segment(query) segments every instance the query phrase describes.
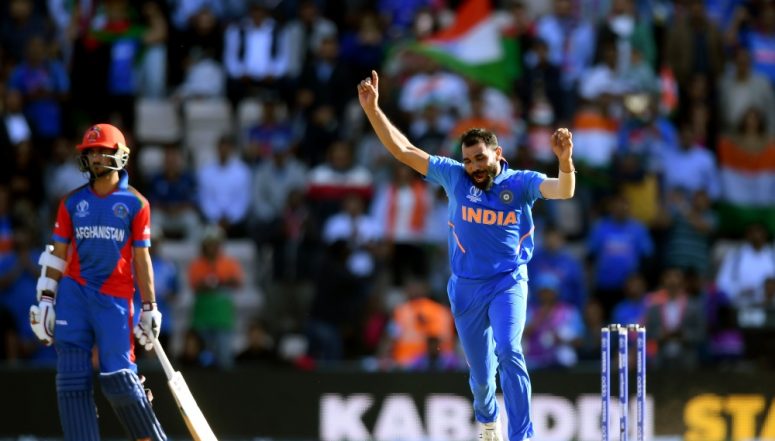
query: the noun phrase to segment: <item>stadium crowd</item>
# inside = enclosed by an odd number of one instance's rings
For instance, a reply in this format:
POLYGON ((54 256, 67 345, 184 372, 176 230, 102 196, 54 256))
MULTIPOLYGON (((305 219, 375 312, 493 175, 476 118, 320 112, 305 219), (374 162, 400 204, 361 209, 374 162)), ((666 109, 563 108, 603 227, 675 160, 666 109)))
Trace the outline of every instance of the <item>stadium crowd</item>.
POLYGON ((454 22, 462 1, 446 0, 46 0, 7 0, 0 9, 0 360, 21 365, 52 362, 54 351, 37 343, 26 319, 39 273, 37 257, 49 239, 58 200, 88 179, 77 168, 74 145, 86 126, 110 121, 128 135, 130 181, 151 201, 156 292, 164 317, 162 334, 183 366, 225 369, 250 361, 301 369, 325 368, 347 362, 365 369, 464 369, 445 293, 448 273, 446 205, 444 193, 386 155, 359 110, 354 86, 373 69, 381 71, 382 108, 415 144, 434 154, 459 155, 458 134, 476 125, 495 132, 512 167, 555 173, 549 137, 556 127, 568 127, 573 134, 578 183, 574 200, 535 203, 537 249, 530 264, 530 308, 523 343, 530 368, 567 368, 599 360, 600 327, 607 323, 644 323, 648 328, 650 361, 657 368, 775 365, 775 115, 775 0, 493 0, 491 18, 510 48, 508 85, 498 88, 421 49, 427 38, 454 22))

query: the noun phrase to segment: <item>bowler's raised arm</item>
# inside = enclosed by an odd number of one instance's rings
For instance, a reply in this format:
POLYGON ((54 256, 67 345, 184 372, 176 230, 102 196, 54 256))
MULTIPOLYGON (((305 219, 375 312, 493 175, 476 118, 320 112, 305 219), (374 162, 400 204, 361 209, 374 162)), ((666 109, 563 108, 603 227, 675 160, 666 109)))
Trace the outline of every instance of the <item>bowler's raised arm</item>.
POLYGON ((360 81, 357 87, 359 101, 369 121, 380 141, 394 157, 423 175, 427 175, 430 155, 426 152, 411 144, 405 135, 389 121, 387 117, 379 107, 378 102, 378 86, 379 80, 377 72, 372 70, 371 77, 360 81))

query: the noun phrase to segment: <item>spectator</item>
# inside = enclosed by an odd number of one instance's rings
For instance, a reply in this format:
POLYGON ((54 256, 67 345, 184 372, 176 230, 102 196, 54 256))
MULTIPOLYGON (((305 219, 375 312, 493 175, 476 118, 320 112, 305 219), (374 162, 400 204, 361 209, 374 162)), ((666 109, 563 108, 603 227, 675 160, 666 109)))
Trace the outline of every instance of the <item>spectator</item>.
POLYGON ((601 43, 600 54, 600 58, 597 63, 588 70, 579 80, 579 93, 580 97, 588 101, 595 100, 602 95, 606 95, 610 99, 618 100, 626 91, 626 85, 622 78, 621 73, 617 66, 617 48, 614 43, 609 41, 601 43))
MULTIPOLYGON (((408 130, 409 134, 417 139, 417 143, 435 154, 453 155, 455 151, 459 149, 459 136, 452 139, 448 138, 451 130, 454 128, 456 118, 447 113, 444 113, 440 107, 434 103, 428 103, 424 108, 414 114, 411 120, 408 130)), ((386 168, 383 164, 379 164, 381 168, 386 168)))
POLYGON ((593 297, 588 300, 584 307, 582 313, 584 328, 584 333, 581 337, 577 352, 581 361, 588 362, 596 362, 595 366, 599 363, 601 351, 601 329, 610 322, 605 320, 603 309, 599 301, 593 297))
POLYGON ((561 108, 556 110, 560 120, 569 119, 575 112, 575 100, 578 83, 585 71, 593 63, 595 48, 595 30, 592 25, 583 19, 576 18, 573 8, 573 2, 569 0, 554 0, 554 11, 537 19, 536 28, 537 37, 545 41, 549 49, 549 60, 555 65, 561 67, 561 78, 563 102, 561 108))
POLYGON ((224 37, 224 30, 217 14, 218 2, 210 1, 200 2, 181 2, 190 4, 199 3, 198 7, 186 21, 185 27, 179 32, 171 35, 172 41, 168 46, 170 56, 169 71, 169 77, 172 84, 182 84, 178 92, 182 98, 201 96, 225 96, 226 90, 226 74, 222 65, 224 37))
POLYGON ((666 266, 680 268, 687 270, 691 269, 704 276, 710 276, 711 267, 710 256, 711 252, 710 245, 716 229, 717 219, 711 208, 711 203, 707 194, 702 189, 692 194, 676 189, 669 194, 670 200, 665 203, 667 211, 666 218, 668 229, 665 247, 665 254, 664 259, 666 266))
MULTIPOLYGON (((298 111, 307 118, 317 120, 318 124, 335 133, 340 132, 339 122, 343 117, 345 106, 353 98, 340 92, 351 86, 353 81, 349 75, 349 68, 344 64, 339 56, 339 44, 336 35, 323 36, 312 58, 304 66, 297 82, 295 100, 298 111)), ((315 154, 311 152, 309 143, 303 143, 301 157, 308 157, 314 161, 309 164, 315 164, 315 154)))
POLYGON ((318 245, 320 233, 319 223, 304 197, 304 191, 296 189, 290 192, 281 213, 281 222, 283 226, 281 233, 280 246, 274 250, 273 265, 275 278, 286 282, 301 283, 308 281, 315 271, 314 267, 317 262, 319 251, 318 245))
POLYGON ((348 267, 347 263, 350 253, 347 241, 341 239, 327 245, 326 254, 319 267, 314 284, 314 294, 305 330, 309 343, 308 353, 314 360, 329 362, 342 360, 347 355, 345 342, 356 338, 356 331, 353 326, 357 321, 365 294, 357 277, 348 267))
POLYGON ((264 93, 269 91, 282 94, 286 87, 289 65, 288 44, 283 44, 280 24, 272 18, 269 0, 250 0, 247 16, 227 27, 224 39, 224 63, 228 78, 227 83, 228 95, 232 103, 237 103, 242 97, 256 93, 264 93))
POLYGON ((41 273, 37 263, 40 251, 34 247, 34 236, 33 231, 23 227, 14 232, 13 241, 13 249, 7 257, 0 260, 0 305, 7 307, 16 326, 15 333, 18 344, 18 356, 23 359, 40 363, 54 364, 56 359, 56 352, 53 346, 42 346, 28 324, 30 305, 36 304, 36 282, 41 273))
POLYGON ((45 192, 43 178, 43 171, 40 166, 42 159, 40 152, 36 151, 31 141, 25 141, 16 145, 14 149, 14 160, 10 168, 10 172, 1 178, 9 184, 11 192, 11 198, 16 205, 17 209, 23 205, 25 210, 33 213, 37 213, 37 209, 45 200, 45 192))
POLYGON ((340 203, 346 195, 355 193, 366 199, 371 197, 373 192, 373 179, 371 171, 362 166, 354 164, 352 147, 346 142, 339 140, 330 144, 326 153, 327 158, 326 162, 312 168, 308 176, 308 196, 316 205, 319 216, 323 221, 339 208, 340 203))
POLYGON ((496 135, 503 150, 503 155, 507 158, 511 158, 515 156, 518 142, 514 129, 518 126, 515 119, 509 114, 492 115, 487 112, 487 105, 485 101, 485 90, 480 87, 469 87, 469 96, 467 101, 470 103, 470 114, 457 119, 457 123, 451 128, 450 135, 451 140, 444 144, 455 147, 454 152, 456 155, 460 148, 459 143, 461 135, 468 129, 472 127, 478 127, 492 132, 496 135))
POLYGON ((712 85, 717 80, 723 68, 724 53, 721 31, 715 23, 709 20, 702 0, 690 0, 685 3, 685 10, 683 14, 677 14, 675 21, 671 24, 666 37, 665 58, 667 63, 672 69, 678 82, 679 90, 686 91, 693 76, 699 74, 706 76, 712 85))
MULTIPOLYGON (((518 81, 517 89, 524 108, 530 113, 539 103, 548 103, 554 115, 559 115, 563 109, 561 75, 561 71, 557 64, 553 63, 549 57, 549 48, 545 40, 537 39, 533 42, 531 62, 527 63, 525 71, 518 81)), ((552 152, 546 152, 544 159, 548 161, 552 152)))
POLYGON ((455 119, 469 114, 468 93, 468 86, 463 77, 455 73, 450 72, 440 67, 439 63, 427 57, 419 57, 416 65, 411 67, 417 70, 406 80, 401 89, 398 99, 400 110, 411 118, 428 105, 432 104, 438 107, 442 116, 447 116, 455 119))
MULTIPOLYGON (((586 285, 583 267, 579 259, 567 250, 565 237, 561 231, 555 227, 549 225, 544 227, 544 239, 541 245, 537 247, 531 260, 528 265, 528 271, 532 276, 529 282, 530 292, 538 292, 537 281, 546 274, 556 277, 559 285, 557 289, 558 300, 574 307, 581 312, 587 302, 586 285)), ((535 304, 536 297, 530 295, 529 303, 535 304)))
POLYGON ((347 262, 348 269, 367 286, 375 274, 376 266, 376 258, 380 253, 379 248, 382 237, 380 228, 375 219, 367 213, 364 200, 357 194, 351 193, 346 196, 342 204, 342 210, 328 218, 323 226, 323 232, 322 236, 325 243, 332 244, 339 240, 344 240, 348 242, 350 253, 347 262))
POLYGON ((573 118, 575 151, 581 164, 597 172, 606 171, 611 163, 617 147, 617 139, 618 121, 610 114, 606 99, 600 99, 583 102, 573 118))
POLYGON ((33 135, 39 148, 45 152, 49 152, 54 139, 63 134, 63 122, 62 107, 70 89, 69 78, 62 63, 48 55, 49 49, 46 42, 40 37, 33 37, 27 42, 25 60, 16 67, 11 73, 9 84, 10 89, 21 93, 24 103, 24 113, 30 123, 33 135))
POLYGON ((265 327, 260 321, 252 321, 248 328, 247 335, 247 345, 236 357, 237 364, 260 363, 273 363, 278 361, 274 340, 265 327))
POLYGON ((538 368, 561 367, 570 367, 576 365, 578 359, 576 348, 581 342, 584 330, 581 314, 574 306, 559 300, 560 279, 549 273, 538 276, 536 283, 538 301, 530 307, 523 337, 526 358, 531 360, 531 365, 538 368))
POLYGON ((161 99, 166 97, 167 75, 167 50, 169 29, 167 19, 164 13, 161 0, 142 0, 139 13, 143 17, 145 27, 141 41, 141 48, 142 54, 139 61, 139 69, 137 81, 137 91, 139 95, 145 98, 161 99))
POLYGON ((197 183, 194 176, 187 167, 180 146, 168 146, 164 152, 163 170, 150 179, 148 198, 154 209, 153 230, 169 238, 180 238, 196 240, 199 233, 200 223, 199 215, 196 210, 197 192, 197 183))
POLYGON ((592 228, 587 243, 589 252, 594 261, 594 280, 595 294, 600 301, 604 312, 604 317, 609 318, 615 304, 621 300, 624 286, 627 278, 630 274, 645 269, 644 260, 652 256, 654 245, 647 229, 639 222, 631 218, 628 203, 624 197, 616 195, 609 202, 609 215, 596 222, 592 228))
POLYGON ((658 114, 656 98, 649 94, 633 94, 625 95, 623 102, 625 115, 619 129, 618 148, 614 158, 613 176, 633 209, 633 217, 649 226, 653 226, 661 209, 659 177, 663 168, 662 158, 664 149, 677 148, 670 145, 669 134, 673 124, 658 114))
POLYGON ((646 63, 653 68, 656 66, 657 48, 653 33, 651 24, 640 20, 635 9, 635 0, 613 0, 608 17, 598 26, 597 33, 598 49, 612 42, 615 46, 617 51, 617 71, 622 72, 628 70, 632 57, 633 51, 638 50, 645 59, 646 63))
POLYGON ((262 113, 261 120, 248 129, 247 138, 244 154, 245 161, 254 168, 273 157, 276 149, 286 151, 285 155, 293 156, 292 148, 295 142, 293 129, 287 114, 287 109, 283 101, 276 95, 268 95, 262 102, 262 113))
POLYGON ((379 18, 374 11, 362 11, 356 16, 357 24, 353 30, 344 31, 340 42, 341 46, 341 54, 344 64, 350 68, 350 77, 359 78, 368 74, 373 67, 381 65, 388 45, 388 41, 379 22, 379 18))
POLYGON ((720 195, 719 176, 718 169, 714 156, 710 151, 693 141, 696 133, 690 123, 685 122, 681 124, 679 133, 680 139, 679 149, 666 149, 663 153, 663 187, 665 192, 670 192, 677 189, 683 189, 690 192, 704 191, 712 200, 716 200, 720 195))
POLYGON ((697 367, 706 335, 706 326, 704 309, 699 299, 689 297, 685 289, 683 271, 676 268, 667 268, 662 275, 662 282, 660 290, 649 295, 646 326, 649 331, 649 352, 653 357, 654 363, 657 368, 690 369, 697 367))
POLYGON ((752 69, 751 57, 748 49, 744 47, 738 47, 735 51, 733 61, 722 78, 718 87, 719 93, 719 101, 718 105, 726 132, 732 132, 745 123, 746 114, 752 110, 758 111, 763 118, 762 125, 771 136, 775 133, 775 94, 773 90, 775 83, 770 83, 766 77, 752 69))
MULTIPOLYGON (((79 187, 88 183, 88 177, 85 173, 81 172, 72 154, 72 141, 65 137, 59 137, 54 142, 51 160, 47 165, 45 174, 46 178, 46 195, 49 209, 51 210, 53 215, 59 200, 71 191, 79 187)), ((154 216, 158 211, 154 205, 154 216)))
POLYGON ((775 5, 771 2, 761 2, 761 10, 756 21, 758 26, 753 26, 750 31, 743 39, 750 49, 752 57, 754 70, 767 77, 774 88, 775 86, 775 63, 771 55, 773 50, 775 50, 775 5))
POLYGON ((278 277, 285 272, 283 259, 286 255, 285 251, 288 230, 292 225, 301 228, 285 216, 285 210, 292 192, 305 190, 307 181, 307 170, 305 165, 295 158, 287 142, 276 140, 271 144, 272 156, 258 166, 253 175, 253 184, 251 196, 250 234, 260 250, 265 246, 271 247, 275 260, 274 264, 275 276, 278 277))
POLYGON ((727 234, 740 234, 746 221, 757 220, 765 223, 772 222, 767 220, 775 203, 775 195, 771 186, 771 176, 775 175, 775 138, 770 137, 767 133, 764 114, 754 109, 748 109, 736 131, 722 135, 719 141, 718 154, 720 173, 721 200, 723 204, 719 205, 720 229, 727 234))
POLYGON ((443 305, 429 298, 428 285, 417 279, 411 279, 406 282, 403 290, 406 297, 405 302, 397 305, 393 311, 391 322, 388 326, 386 349, 394 366, 401 369, 431 367, 438 361, 443 368, 450 358, 454 359, 456 339, 452 314, 448 306, 443 305), (438 353, 435 359, 428 356, 430 349, 437 349, 438 353))
POLYGON ((0 83, 0 89, 3 93, 2 98, 3 107, 0 116, 3 119, 0 125, 0 171, 3 176, 9 176, 13 171, 13 165, 16 161, 15 152, 16 146, 22 143, 29 143, 32 139, 32 130, 27 118, 23 112, 23 99, 20 92, 12 90, 3 90, 0 83))
POLYGON ((300 75, 304 66, 312 60, 325 39, 337 36, 337 27, 332 21, 321 15, 315 0, 301 0, 296 11, 298 16, 286 24, 284 28, 284 37, 288 46, 288 75, 293 79, 300 75))
POLYGON ((429 264, 424 245, 425 241, 425 232, 428 226, 429 216, 430 194, 426 184, 411 168, 396 164, 393 168, 393 180, 378 187, 372 209, 371 217, 378 226, 381 235, 385 239, 390 255, 390 266, 393 271, 391 281, 394 286, 401 286, 409 276, 427 277, 429 264))
POLYGON ((35 2, 31 0, 10 0, 3 4, 3 17, 0 35, 0 40, 9 64, 15 64, 21 62, 29 41, 33 38, 39 37, 46 40, 52 37, 52 30, 45 17, 35 12, 35 2))
POLYGON ((727 297, 732 304, 739 308, 748 305, 762 302, 762 289, 767 278, 775 276, 775 250, 772 245, 768 245, 768 233, 764 225, 756 223, 748 226, 745 234, 744 241, 737 246, 729 250, 723 257, 716 279, 717 286, 727 297))
POLYGON ((624 289, 624 298, 616 304, 612 313, 612 318, 610 322, 620 324, 645 324, 647 306, 646 302, 647 286, 646 281, 642 274, 638 273, 633 273, 627 278, 624 289))
POLYGON ((192 311, 191 327, 203 336, 205 347, 215 355, 217 366, 226 369, 233 365, 233 341, 236 322, 236 312, 233 298, 237 289, 241 288, 244 282, 243 269, 238 261, 224 252, 222 247, 225 236, 223 230, 216 226, 209 226, 204 233, 201 242, 201 253, 189 266, 189 282, 194 294, 194 303, 192 311))
MULTIPOLYGON (((134 105, 139 83, 138 71, 135 66, 143 64, 144 37, 150 36, 152 41, 160 41, 166 38, 166 29, 158 29, 165 24, 157 17, 151 23, 152 27, 148 28, 143 20, 139 4, 125 0, 112 0, 100 3, 99 7, 81 10, 82 15, 78 22, 82 24, 81 35, 74 52, 71 75, 73 82, 73 90, 79 110, 86 112, 95 120, 107 120, 118 117, 131 134, 134 128, 134 105)), ((153 75, 165 77, 160 71, 151 69, 153 75)), ((161 63, 159 56, 150 59, 161 63)))
POLYGON ((204 340, 198 332, 192 329, 190 329, 185 332, 183 339, 183 348, 175 364, 187 368, 210 368, 215 366, 215 357, 212 352, 206 349, 204 340))
POLYGON ((223 136, 218 140, 216 160, 203 165, 198 171, 197 181, 198 193, 198 206, 207 223, 220 225, 225 231, 229 237, 240 237, 246 234, 248 213, 250 202, 250 193, 245 190, 251 187, 251 172, 247 164, 236 154, 234 140, 228 136, 223 136))

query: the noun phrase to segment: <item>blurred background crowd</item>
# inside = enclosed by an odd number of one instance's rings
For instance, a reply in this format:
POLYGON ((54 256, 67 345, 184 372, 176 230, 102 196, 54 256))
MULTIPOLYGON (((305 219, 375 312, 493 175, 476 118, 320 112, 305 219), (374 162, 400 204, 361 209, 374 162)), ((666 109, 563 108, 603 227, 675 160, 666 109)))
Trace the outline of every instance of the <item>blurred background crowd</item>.
POLYGON ((181 366, 224 369, 251 362, 293 369, 323 369, 340 365, 370 370, 464 370, 447 301, 447 207, 444 193, 389 157, 374 136, 357 103, 355 85, 373 69, 380 71, 381 106, 415 144, 434 154, 459 156, 458 134, 475 125, 495 131, 511 167, 558 173, 548 138, 557 126, 572 129, 578 185, 574 200, 535 203, 536 247, 530 266, 530 301, 523 345, 531 369, 598 365, 601 326, 610 323, 642 323, 648 327, 650 361, 655 368, 690 369, 701 365, 731 368, 773 367, 775 360, 775 61, 775 0, 493 0, 491 17, 510 50, 508 83, 495 86, 413 47, 455 22, 460 0, 6 0, 0 8, 0 360, 17 365, 51 364, 56 353, 38 344, 28 326, 27 311, 35 299, 38 255, 49 238, 59 198, 87 181, 76 167, 74 145, 92 122, 111 122, 124 130, 131 148, 129 181, 151 201, 156 295, 164 316, 162 334, 181 366))

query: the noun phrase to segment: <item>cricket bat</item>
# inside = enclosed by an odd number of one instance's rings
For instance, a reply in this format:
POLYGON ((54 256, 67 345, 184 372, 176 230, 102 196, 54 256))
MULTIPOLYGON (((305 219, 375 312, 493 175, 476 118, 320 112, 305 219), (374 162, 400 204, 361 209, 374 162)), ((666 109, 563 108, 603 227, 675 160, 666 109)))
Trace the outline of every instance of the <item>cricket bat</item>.
POLYGON ((172 366, 160 342, 152 335, 154 350, 161 364, 167 378, 169 388, 176 402, 178 408, 190 433, 195 441, 217 441, 216 437, 205 418, 191 393, 180 371, 175 371, 172 366))

